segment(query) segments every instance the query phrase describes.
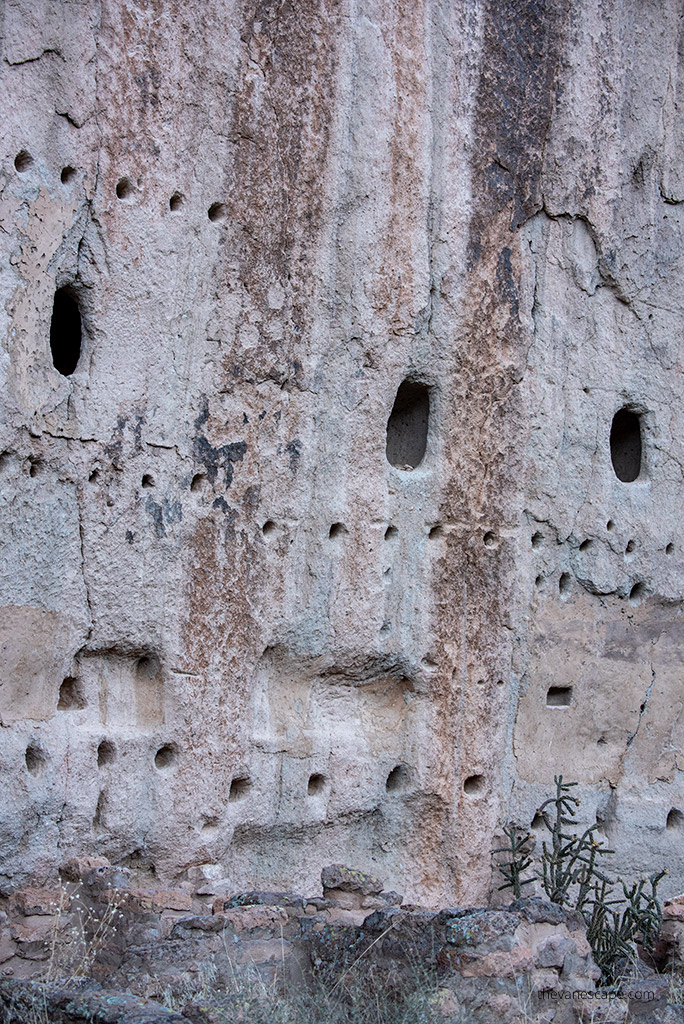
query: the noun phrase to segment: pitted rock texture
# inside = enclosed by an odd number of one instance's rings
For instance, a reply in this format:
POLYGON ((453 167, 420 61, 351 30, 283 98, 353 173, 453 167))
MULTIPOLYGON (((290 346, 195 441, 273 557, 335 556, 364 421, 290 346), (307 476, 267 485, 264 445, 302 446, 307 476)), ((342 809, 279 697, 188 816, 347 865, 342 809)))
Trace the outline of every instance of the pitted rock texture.
POLYGON ((556 772, 578 781, 587 823, 600 820, 622 872, 669 866, 672 892, 684 887, 682 748, 682 259, 684 31, 679 3, 509 0, 234 2, 34 1, 2 9, 3 150, 1 199, 0 628, 0 769, 11 781, 0 808, 2 890, 50 879, 65 857, 103 856, 169 884, 200 864, 237 889, 314 889, 322 865, 342 858, 424 902, 484 902, 490 889, 493 834, 508 817, 529 825, 556 772))

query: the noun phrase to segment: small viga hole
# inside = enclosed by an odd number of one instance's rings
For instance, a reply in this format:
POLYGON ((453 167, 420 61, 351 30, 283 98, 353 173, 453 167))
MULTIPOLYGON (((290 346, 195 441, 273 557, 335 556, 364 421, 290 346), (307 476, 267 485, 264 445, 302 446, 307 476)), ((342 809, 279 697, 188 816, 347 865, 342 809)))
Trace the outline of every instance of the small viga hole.
POLYGON ((409 782, 410 777, 408 767, 403 764, 399 764, 392 769, 388 775, 386 781, 386 792, 397 792, 405 789, 409 782))
POLYGON ((83 693, 81 681, 77 678, 67 677, 63 681, 60 687, 57 710, 80 710, 86 707, 87 702, 83 693))
POLYGON ((386 457, 391 465, 401 470, 410 470, 419 466, 425 456, 429 427, 430 405, 430 394, 427 386, 418 382, 405 380, 398 389, 393 407, 387 422, 386 457))
POLYGON ((485 787, 485 777, 481 774, 475 774, 466 778, 463 783, 463 790, 466 795, 471 796, 477 795, 483 792, 485 787))
POLYGON ((82 334, 82 325, 80 308, 74 295, 68 288, 64 287, 55 291, 50 329, 50 346, 54 368, 63 376, 71 376, 76 369, 81 354, 82 334))
POLYGON ((21 149, 15 156, 14 163, 15 170, 19 173, 25 173, 30 168, 33 163, 33 158, 29 152, 25 149, 21 149))
POLYGON ((251 786, 251 780, 247 775, 235 777, 232 779, 229 791, 229 801, 234 802, 243 799, 247 796, 251 786))
POLYGON ((116 188, 116 195, 119 200, 130 200, 134 195, 136 190, 134 185, 130 178, 126 177, 121 177, 117 183, 116 188))
POLYGON ((165 744, 157 750, 154 760, 155 765, 158 770, 167 770, 173 766, 177 759, 177 748, 172 744, 165 744))
POLYGON ((63 167, 60 174, 60 178, 61 182, 65 185, 69 184, 73 181, 76 176, 76 169, 68 164, 67 166, 63 167))
POLYGON ((46 752, 36 743, 30 743, 27 747, 25 753, 25 759, 26 767, 29 773, 34 776, 41 775, 46 767, 48 759, 46 752))
POLYGON ((116 758, 116 749, 114 744, 112 741, 105 739, 100 742, 97 749, 97 762, 99 769, 113 762, 116 758))
POLYGON ((214 223, 224 221, 226 217, 226 205, 220 202, 215 202, 208 208, 208 219, 214 223))
POLYGON ((180 211, 184 204, 184 196, 179 192, 174 192, 171 196, 169 200, 169 208, 171 212, 176 212, 180 211))
POLYGON ((336 522, 331 525, 329 530, 328 537, 332 540, 344 538, 348 533, 346 526, 340 522, 336 522))
POLYGON ((623 408, 618 411, 613 418, 610 435, 610 450, 612 463, 614 471, 619 480, 623 482, 633 482, 640 476, 642 461, 642 447, 641 418, 639 414, 627 408, 623 408))
POLYGON ((673 829, 682 830, 684 827, 684 814, 678 808, 673 808, 667 813, 666 826, 667 829, 673 829))
POLYGON ((307 786, 307 796, 314 796, 322 794, 325 790, 326 784, 326 779, 324 775, 319 773, 313 773, 309 778, 307 786))
POLYGON ((547 690, 546 699, 546 705, 549 707, 567 707, 572 703, 573 691, 572 686, 552 686, 547 690))

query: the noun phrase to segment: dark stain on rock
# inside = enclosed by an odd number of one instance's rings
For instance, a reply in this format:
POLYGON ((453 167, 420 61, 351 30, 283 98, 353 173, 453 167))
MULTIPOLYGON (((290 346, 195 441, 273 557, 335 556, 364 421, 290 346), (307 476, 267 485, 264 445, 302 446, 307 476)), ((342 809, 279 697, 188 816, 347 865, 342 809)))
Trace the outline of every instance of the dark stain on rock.
MULTIPOLYGON (((202 465, 205 469, 209 480, 212 485, 216 482, 219 471, 223 472, 226 487, 230 487, 233 477, 233 463, 242 461, 247 450, 247 443, 243 441, 236 442, 216 447, 212 446, 202 432, 193 439, 193 454, 196 463, 202 465)), ((208 401, 205 395, 202 401, 200 413, 195 421, 195 427, 199 432, 206 424, 209 417, 208 401)))
POLYGON ((510 248, 505 247, 500 253, 497 268, 497 281, 500 295, 509 303, 510 307, 511 316, 517 319, 519 310, 518 294, 511 259, 512 254, 510 248))
POLYGON ((104 451, 111 463, 113 469, 118 470, 122 469, 121 460, 123 449, 123 433, 127 422, 127 418, 123 416, 119 416, 110 441, 104 447, 104 451))
POLYGON ((286 446, 285 450, 289 456, 289 464, 291 472, 294 474, 296 473, 301 455, 301 450, 302 444, 300 440, 295 439, 286 446))
POLYGON ((486 16, 476 118, 477 143, 474 151, 478 154, 474 164, 474 187, 480 212, 473 225, 471 248, 478 243, 482 228, 481 220, 498 212, 512 202, 511 228, 515 230, 541 208, 541 179, 544 149, 552 118, 555 85, 562 49, 563 37, 569 6, 568 0, 552 4, 544 0, 489 0, 486 16))
POLYGON ((174 501, 164 498, 160 504, 148 496, 145 503, 145 510, 153 520, 156 535, 159 539, 167 536, 166 527, 177 521, 182 520, 182 508, 181 504, 178 500, 174 501))

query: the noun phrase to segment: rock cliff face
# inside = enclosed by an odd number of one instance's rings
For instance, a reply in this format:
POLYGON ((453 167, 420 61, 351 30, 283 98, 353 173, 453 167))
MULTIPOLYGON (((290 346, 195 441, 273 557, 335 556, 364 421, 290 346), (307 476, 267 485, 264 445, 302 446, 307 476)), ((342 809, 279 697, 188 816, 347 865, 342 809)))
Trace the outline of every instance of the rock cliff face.
POLYGON ((0 766, 6 779, 0 813, 3 888, 49 875, 67 855, 97 854, 174 880, 192 864, 211 863, 238 888, 316 886, 322 863, 343 859, 424 900, 481 902, 490 890, 492 836, 509 816, 529 824, 556 771, 579 781, 585 822, 599 821, 624 872, 668 864, 673 890, 684 887, 682 437, 684 23, 677 0, 354 1, 9 0, 2 11, 1 328, 0 766))

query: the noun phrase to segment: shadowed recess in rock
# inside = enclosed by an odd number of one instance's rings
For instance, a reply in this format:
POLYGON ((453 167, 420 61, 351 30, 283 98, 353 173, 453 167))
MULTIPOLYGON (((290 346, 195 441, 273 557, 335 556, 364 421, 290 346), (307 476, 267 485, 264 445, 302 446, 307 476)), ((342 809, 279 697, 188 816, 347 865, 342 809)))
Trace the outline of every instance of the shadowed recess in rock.
POLYGON ((550 686, 547 692, 546 701, 547 706, 552 707, 568 707, 572 702, 573 688, 570 686, 550 686))
POLYGON ((398 469, 411 469, 417 467, 422 461, 426 452, 429 424, 430 404, 429 389, 424 384, 406 380, 400 385, 387 425, 386 455, 389 462, 398 469))
POLYGON ((55 292, 50 331, 50 345, 54 367, 64 376, 70 376, 76 369, 81 354, 81 336, 82 330, 80 310, 74 295, 67 288, 61 288, 55 292))
POLYGON ((623 408, 616 413, 613 419, 610 435, 610 443, 611 459, 616 476, 623 482, 632 482, 638 478, 641 472, 642 454, 641 423, 639 415, 633 411, 623 408))

